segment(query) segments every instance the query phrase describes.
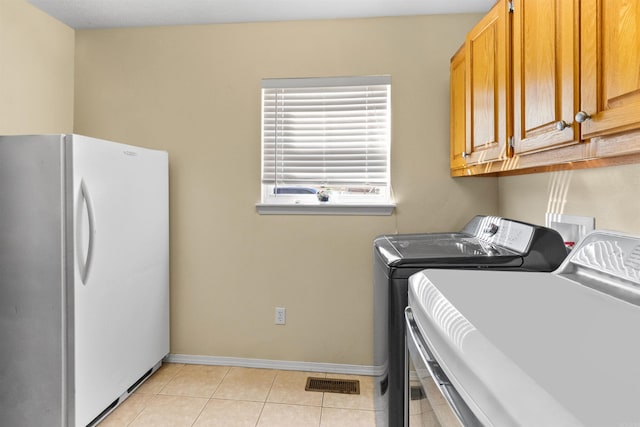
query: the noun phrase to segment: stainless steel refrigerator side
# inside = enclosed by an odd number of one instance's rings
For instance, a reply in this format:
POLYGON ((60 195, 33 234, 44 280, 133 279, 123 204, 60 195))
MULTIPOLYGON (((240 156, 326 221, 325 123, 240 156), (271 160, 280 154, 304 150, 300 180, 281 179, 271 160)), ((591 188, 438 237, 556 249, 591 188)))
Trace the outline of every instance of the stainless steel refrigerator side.
POLYGON ((65 335, 63 347, 66 361, 63 365, 63 397, 66 410, 66 426, 75 426, 75 391, 73 385, 75 381, 75 357, 74 348, 75 332, 74 311, 74 295, 75 279, 74 270, 75 266, 74 219, 73 211, 74 207, 73 172, 73 152, 72 135, 64 135, 63 161, 65 166, 64 179, 63 185, 65 190, 64 207, 66 220, 64 238, 66 243, 64 255, 65 277, 65 288, 64 286, 66 312, 63 317, 64 327, 63 331, 65 335))
POLYGON ((61 261, 65 255, 65 237, 66 230, 62 183, 64 179, 63 144, 60 135, 25 137, 0 137, 0 343, 0 425, 16 427, 41 425, 43 419, 47 419, 50 426, 66 426, 64 365, 65 359, 64 329, 66 265, 61 261))

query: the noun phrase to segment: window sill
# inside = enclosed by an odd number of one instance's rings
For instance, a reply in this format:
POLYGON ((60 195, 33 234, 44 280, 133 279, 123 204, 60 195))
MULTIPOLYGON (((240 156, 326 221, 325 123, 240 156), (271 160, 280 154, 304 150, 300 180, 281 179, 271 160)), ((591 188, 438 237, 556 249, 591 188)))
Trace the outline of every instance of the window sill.
POLYGON ((392 214, 396 205, 392 203, 386 204, 339 204, 335 203, 319 204, 274 204, 256 203, 256 209, 259 215, 352 215, 375 216, 388 216, 392 214))

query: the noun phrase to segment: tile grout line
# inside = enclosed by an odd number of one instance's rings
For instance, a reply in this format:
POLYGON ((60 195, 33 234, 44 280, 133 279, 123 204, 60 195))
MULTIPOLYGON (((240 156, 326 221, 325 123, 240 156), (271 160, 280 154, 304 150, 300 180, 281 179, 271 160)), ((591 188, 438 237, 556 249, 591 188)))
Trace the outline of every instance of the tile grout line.
POLYGON ((273 378, 268 392, 265 398, 265 404, 266 404, 273 389, 273 385, 274 385, 276 380, 278 376, 283 371, 277 370, 273 378))
POLYGON ((152 397, 146 402, 142 410, 136 416, 128 425, 132 424, 146 411, 149 405, 153 400, 157 400, 159 395, 172 380, 176 378, 179 373, 185 368, 185 364, 181 364, 181 366, 177 369, 175 373, 167 379, 166 383, 162 385, 159 389, 157 393, 151 393, 152 397))
POLYGON ((203 413, 205 409, 211 400, 212 397, 216 390, 217 390, 229 371, 229 369, 227 369, 227 370, 220 381, 216 386, 215 388, 209 396, 206 401, 202 408, 195 418, 191 425, 192 427, 196 424, 203 413))
POLYGON ((254 427, 257 427, 260 421, 260 419, 263 413, 265 406, 266 403, 264 403, 263 402, 262 407, 255 423, 254 427))
POLYGON ((266 403, 266 399, 265 402, 262 402, 262 407, 258 416, 255 423, 255 427, 257 427, 260 422, 260 418, 261 419, 266 403))
POLYGON ((165 384, 163 384, 161 388, 157 391, 159 392, 155 394, 156 396, 162 393, 163 390, 168 386, 171 381, 176 378, 179 373, 184 369, 185 365, 186 364, 182 364, 182 365, 174 374, 174 375, 169 378, 168 379, 165 384))
POLYGON ((213 399, 215 394, 218 390, 227 376, 228 376, 232 368, 228 367, 225 373, 222 377, 220 381, 217 385, 216 387, 209 397, 209 400, 213 399))
POLYGON ((193 427, 198 421, 198 420, 204 411, 208 404, 211 399, 207 399, 207 400, 200 411, 194 419, 195 420, 191 423, 191 427, 193 427))
POLYGON ((127 426, 130 426, 144 413, 148 406, 148 400, 152 400, 156 398, 158 394, 151 394, 151 398, 145 398, 145 402, 143 407, 141 411, 137 413, 135 417, 128 423, 127 422, 127 426))
MULTIPOLYGON (((322 419, 324 411, 324 403, 326 392, 322 392, 322 397, 320 409, 321 409, 320 418, 320 422, 319 427, 323 426, 322 425, 322 419)), ((325 379, 326 377, 326 372, 325 374, 325 379)))
POLYGON ((276 369, 276 373, 273 378, 268 392, 263 403, 262 408, 256 422, 256 427, 259 425, 262 416, 267 403, 275 382, 277 378, 281 371, 276 369))
POLYGON ((220 380, 208 398, 205 404, 202 408, 201 410, 196 417, 191 425, 192 427, 197 423, 199 418, 200 418, 208 404, 213 400, 213 397, 215 393, 220 387, 222 383, 227 376, 231 370, 231 368, 227 366, 227 369, 225 373, 220 380))

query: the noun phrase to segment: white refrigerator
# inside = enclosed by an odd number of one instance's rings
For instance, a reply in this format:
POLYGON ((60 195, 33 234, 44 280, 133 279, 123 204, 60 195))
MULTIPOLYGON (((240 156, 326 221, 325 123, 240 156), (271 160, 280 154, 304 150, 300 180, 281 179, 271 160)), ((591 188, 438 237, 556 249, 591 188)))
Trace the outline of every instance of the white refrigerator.
POLYGON ((0 136, 0 426, 85 426, 94 424, 120 403, 158 367, 169 350, 169 264, 168 153, 75 135, 35 135, 31 136, 0 136))

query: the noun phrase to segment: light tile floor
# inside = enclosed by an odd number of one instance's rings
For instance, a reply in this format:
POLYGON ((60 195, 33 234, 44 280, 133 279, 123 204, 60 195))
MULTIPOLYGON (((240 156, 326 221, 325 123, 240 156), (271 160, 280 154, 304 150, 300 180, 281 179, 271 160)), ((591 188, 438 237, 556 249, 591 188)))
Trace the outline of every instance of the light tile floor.
POLYGON ((101 427, 148 427, 234 427, 238 426, 265 427, 309 426, 322 427, 375 427, 373 399, 373 382, 372 377, 233 367, 176 364, 170 363, 164 365, 98 426, 101 427), (304 390, 307 376, 352 379, 360 379, 360 396, 335 393, 309 392, 304 390))

